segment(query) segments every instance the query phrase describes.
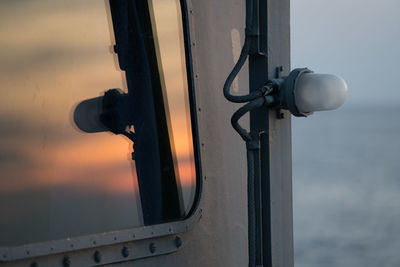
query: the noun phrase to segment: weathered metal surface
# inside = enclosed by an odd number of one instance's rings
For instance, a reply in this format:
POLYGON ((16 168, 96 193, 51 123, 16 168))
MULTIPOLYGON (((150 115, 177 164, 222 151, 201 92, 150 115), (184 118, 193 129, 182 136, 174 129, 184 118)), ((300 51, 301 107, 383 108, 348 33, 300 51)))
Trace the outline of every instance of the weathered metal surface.
MULTIPOLYGON (((261 144, 260 156, 256 156, 256 170, 261 170, 260 174, 256 171, 255 188, 261 188, 256 197, 256 227, 258 232, 262 232, 262 241, 260 234, 256 242, 256 264, 268 267, 288 267, 293 266, 292 197, 291 154, 291 137, 290 116, 289 112, 284 112, 282 118, 280 110, 278 115, 276 110, 263 107, 251 112, 250 124, 252 135, 260 134, 261 144)), ((265 34, 264 39, 266 43, 266 53, 252 53, 249 58, 250 80, 250 91, 256 91, 270 79, 274 79, 278 75, 284 75, 290 71, 290 49, 289 0, 259 1, 260 16, 267 19, 260 21, 259 32, 265 34)))
MULTIPOLYGON (((245 1, 239 0, 223 0, 219 1, 209 0, 195 1, 188 1, 190 27, 192 42, 192 52, 196 97, 203 179, 203 190, 200 207, 203 211, 202 218, 193 229, 182 235, 183 245, 176 253, 116 264, 112 266, 141 266, 145 267, 156 266, 191 266, 195 267, 210 266, 247 266, 247 259, 247 177, 245 144, 230 125, 230 117, 238 107, 225 100, 222 93, 222 89, 226 76, 233 67, 244 38, 245 14, 245 1), (240 37, 241 45, 238 45, 238 33, 240 37)), ((248 72, 246 64, 233 88, 233 93, 242 94, 248 92, 248 72)), ((245 120, 242 125, 248 125, 245 120)))
MULTIPOLYGON (((191 18, 191 33, 193 40, 193 52, 197 100, 199 108, 199 123, 204 182, 203 195, 200 206, 204 211, 203 218, 192 231, 183 234, 188 243, 178 252, 171 255, 151 258, 123 264, 117 266, 153 266, 161 262, 166 266, 247 266, 247 215, 245 147, 243 142, 230 127, 229 120, 237 106, 225 102, 220 91, 223 81, 233 64, 227 43, 229 38, 226 33, 233 28, 239 29, 243 41, 245 1, 193 1, 190 6, 194 14, 191 18)), ((263 132, 264 152, 262 165, 263 169, 262 181, 264 196, 261 203, 264 208, 263 226, 263 266, 289 267, 293 265, 292 197, 291 164, 291 137, 290 116, 289 112, 283 112, 284 119, 279 119, 275 110, 264 110, 258 111, 254 117, 257 122, 253 127, 263 132)), ((282 76, 290 72, 289 35, 289 0, 271 0, 267 2, 268 27, 267 31, 268 49, 267 58, 256 60, 250 71, 260 71, 251 83, 255 87, 269 78, 275 78, 277 67, 283 67, 283 71, 278 71, 282 76)), ((246 93, 248 89, 246 67, 239 75, 240 87, 243 91, 236 93, 246 93)))
POLYGON ((101 266, 107 264, 154 256, 170 253, 174 252, 180 248, 176 246, 176 236, 167 236, 169 237, 156 238, 118 244, 118 245, 107 246, 83 250, 72 252, 74 253, 65 253, 44 257, 21 260, 6 264, 5 266, 16 267, 25 267, 29 266, 46 267, 54 267, 61 266, 65 267, 72 266, 101 266))
MULTIPOLYGON (((271 250, 272 258, 271 262, 273 267, 289 267, 294 265, 293 260, 293 221, 292 198, 292 176, 291 131, 290 112, 284 112, 284 119, 277 119, 277 113, 272 109, 269 113, 269 127, 268 131, 269 139, 269 162, 271 213, 271 250)), ((268 0, 268 77, 275 78, 277 67, 283 66, 283 71, 280 75, 287 75, 290 71, 290 0, 268 0)))
MULTIPOLYGON (((47 242, 30 244, 18 247, 0 248, 0 262, 6 262, 34 257, 64 253, 72 253, 76 251, 100 247, 114 245, 119 246, 123 243, 139 240, 149 239, 157 237, 168 236, 185 232, 192 228, 201 217, 202 212, 199 208, 193 216, 186 220, 151 226, 147 226, 124 230, 91 235, 67 239, 47 242)), ((159 254, 163 254, 161 249, 159 254)))

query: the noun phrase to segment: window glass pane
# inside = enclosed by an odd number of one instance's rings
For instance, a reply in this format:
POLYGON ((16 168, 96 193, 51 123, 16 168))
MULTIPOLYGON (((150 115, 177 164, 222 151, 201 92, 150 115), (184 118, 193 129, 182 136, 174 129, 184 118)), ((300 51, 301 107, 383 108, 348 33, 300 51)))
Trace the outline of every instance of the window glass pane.
POLYGON ((157 56, 165 107, 170 141, 174 155, 175 174, 181 189, 180 194, 182 208, 186 214, 190 209, 195 195, 196 177, 193 154, 193 145, 188 92, 188 82, 186 70, 186 63, 183 31, 180 2, 179 0, 149 0, 150 15, 152 22, 154 39, 157 56))
MULTIPOLYGON (((144 193, 139 187, 136 163, 132 158, 133 147, 131 139, 105 130, 92 133, 83 132, 74 122, 74 112, 78 104, 87 99, 100 98, 110 88, 122 88, 121 93, 128 93, 125 72, 120 70, 117 58, 112 48, 114 41, 113 25, 107 2, 95 0, 47 0, 25 1, 1 1, 0 7, 0 117, 0 246, 10 246, 129 228, 143 225, 141 197, 144 193)), ((165 16, 156 13, 153 22, 174 18, 171 29, 157 29, 157 47, 164 103, 174 166, 180 197, 182 214, 189 210, 193 202, 195 187, 195 172, 186 69, 182 23, 179 2, 167 1, 174 12, 165 16), (175 53, 174 58, 164 59, 163 52, 167 47, 175 47, 168 53, 175 53), (177 39, 163 40, 166 30, 178 37, 177 39)))

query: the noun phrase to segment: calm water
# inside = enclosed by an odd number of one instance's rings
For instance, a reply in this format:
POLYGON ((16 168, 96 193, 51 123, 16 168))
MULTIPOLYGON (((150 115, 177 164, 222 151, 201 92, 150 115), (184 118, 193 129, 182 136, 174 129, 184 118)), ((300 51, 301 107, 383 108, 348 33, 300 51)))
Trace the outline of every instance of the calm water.
POLYGON ((315 114, 308 118, 293 118, 293 165, 295 257, 296 267, 327 267, 334 266, 369 267, 400 266, 400 120, 398 116, 400 107, 384 108, 349 108, 345 107, 337 111, 315 114))

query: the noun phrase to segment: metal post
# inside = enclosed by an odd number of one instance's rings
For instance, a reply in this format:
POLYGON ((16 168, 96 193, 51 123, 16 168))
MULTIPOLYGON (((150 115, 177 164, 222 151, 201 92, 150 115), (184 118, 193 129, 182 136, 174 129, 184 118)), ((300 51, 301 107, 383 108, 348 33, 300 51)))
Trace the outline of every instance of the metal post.
MULTIPOLYGON (((256 196, 256 229, 262 232, 262 240, 257 239, 256 251, 262 251, 262 259, 259 252, 256 256, 256 264, 265 267, 293 267, 293 226, 291 164, 291 137, 290 114, 284 111, 282 119, 276 110, 271 110, 261 107, 251 112, 250 119, 250 125, 252 136, 258 136, 260 143, 260 153, 255 156, 255 170, 261 170, 255 172, 255 180, 256 196)), ((289 0, 261 0, 258 5, 259 15, 260 49, 259 53, 252 53, 249 58, 250 92, 256 91, 269 79, 276 78, 277 73, 288 73, 290 69, 290 30, 289 23, 290 17, 289 0)))

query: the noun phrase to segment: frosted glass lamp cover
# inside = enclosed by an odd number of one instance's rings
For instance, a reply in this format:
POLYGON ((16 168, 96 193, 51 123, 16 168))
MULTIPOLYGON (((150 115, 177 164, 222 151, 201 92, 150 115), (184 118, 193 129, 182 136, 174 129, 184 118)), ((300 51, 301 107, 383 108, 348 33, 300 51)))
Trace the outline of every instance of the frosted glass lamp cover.
POLYGON ((348 92, 348 87, 344 80, 340 77, 329 74, 316 74, 311 72, 300 74, 295 83, 294 94, 296 106, 301 113, 310 113, 315 111, 332 110, 341 106, 346 100, 348 92))

